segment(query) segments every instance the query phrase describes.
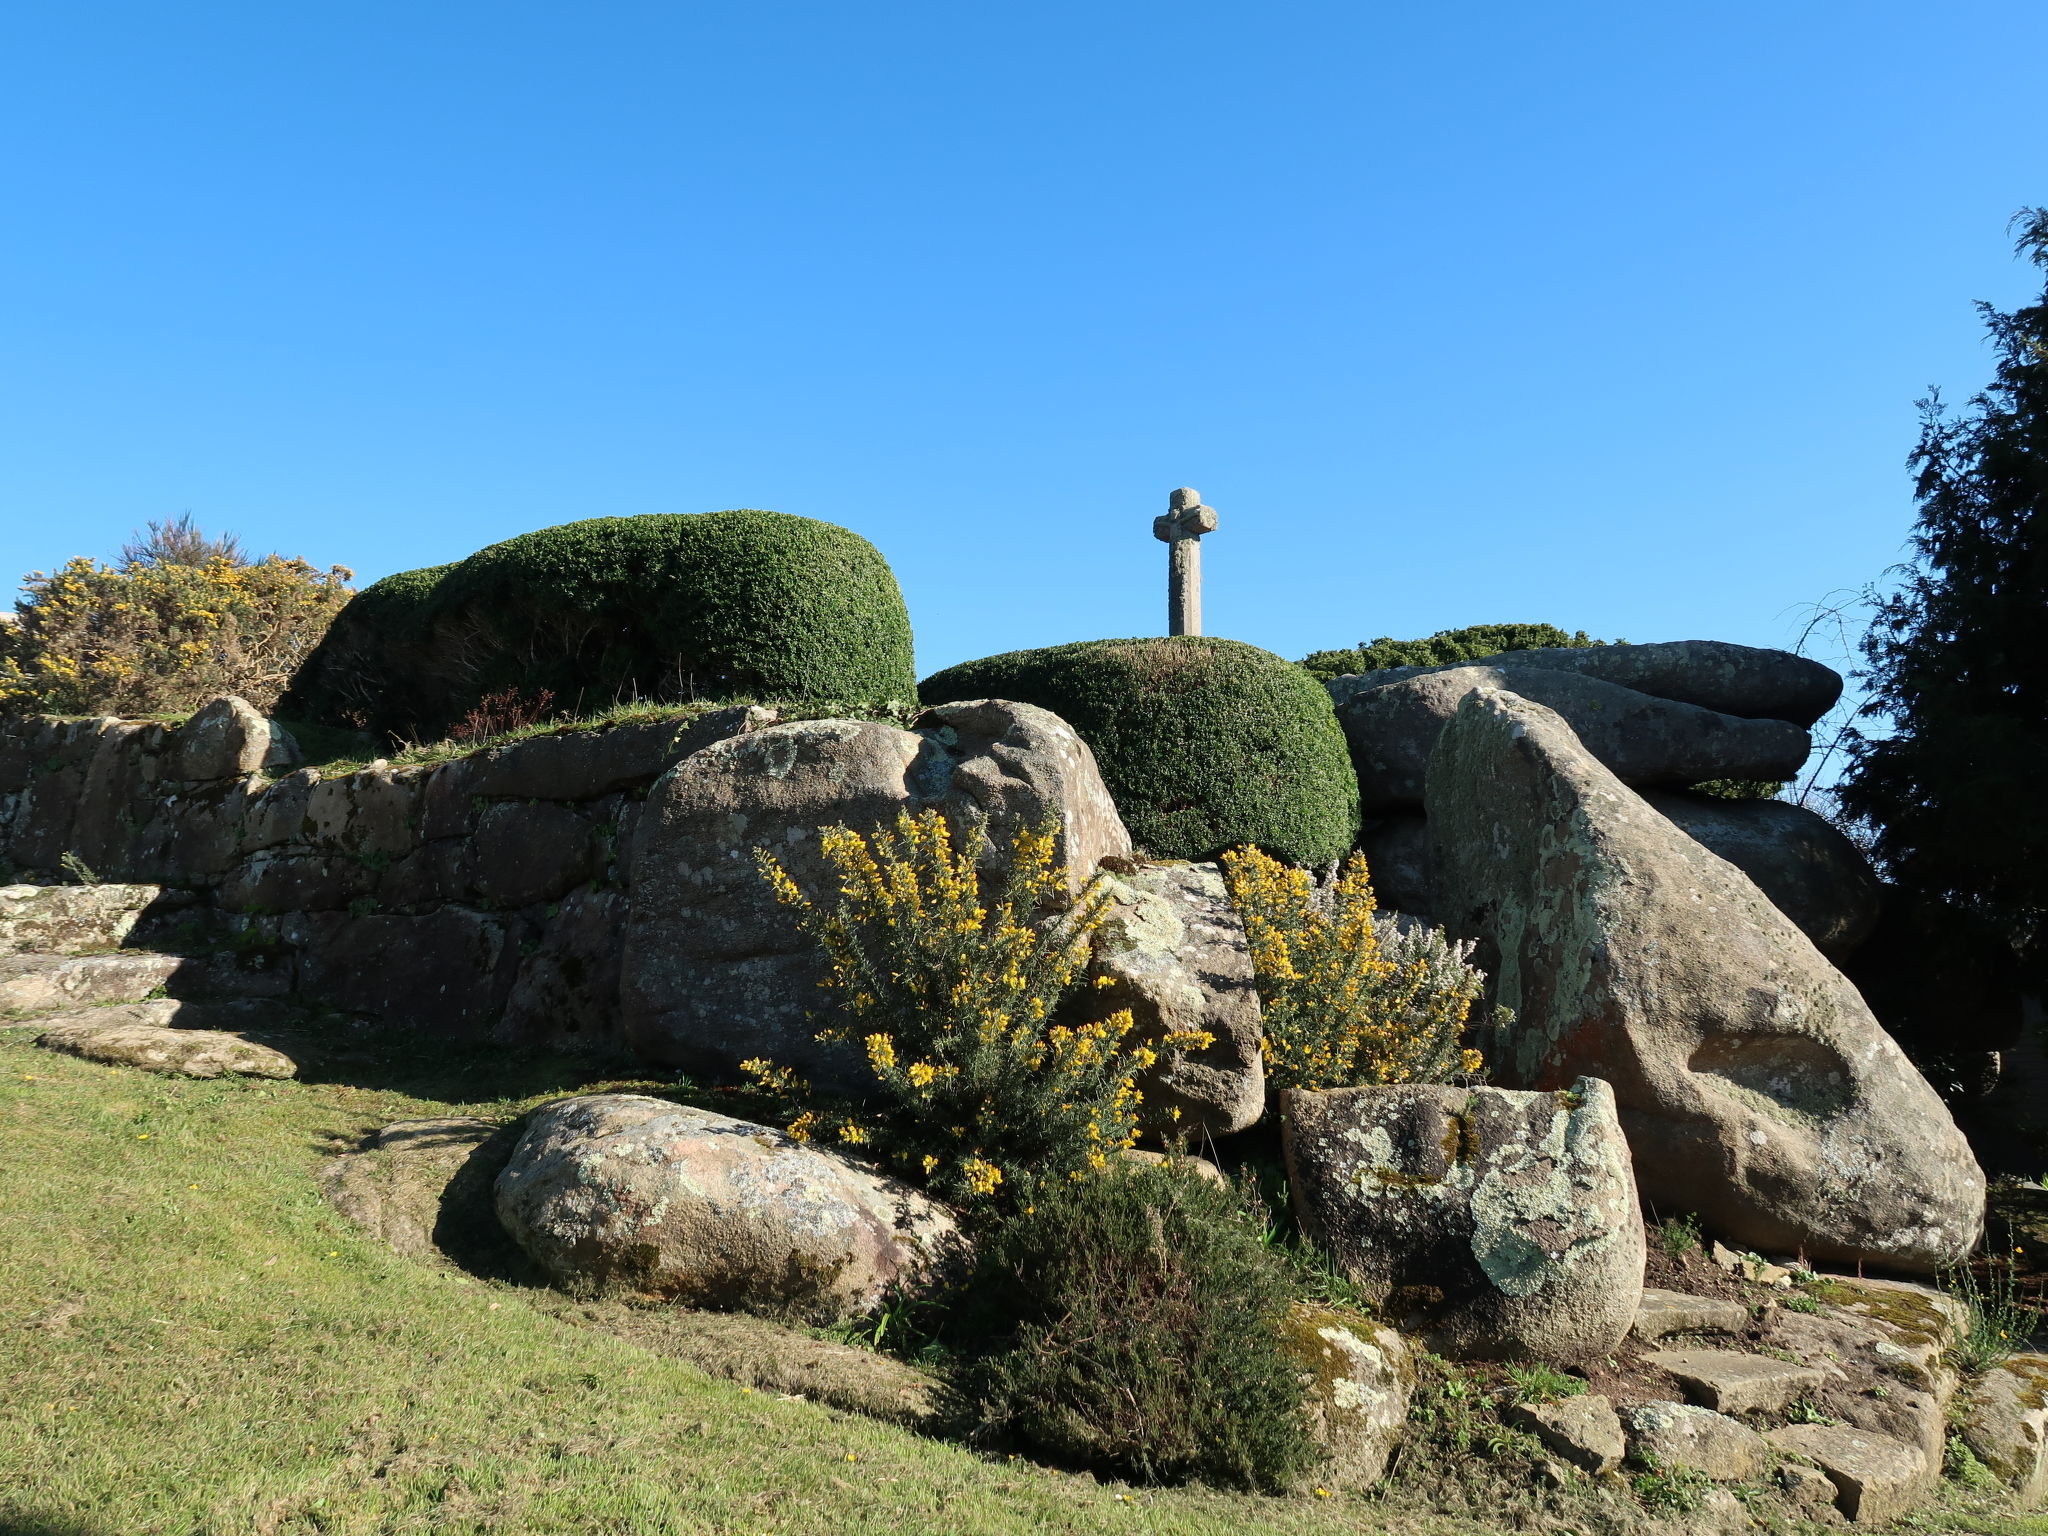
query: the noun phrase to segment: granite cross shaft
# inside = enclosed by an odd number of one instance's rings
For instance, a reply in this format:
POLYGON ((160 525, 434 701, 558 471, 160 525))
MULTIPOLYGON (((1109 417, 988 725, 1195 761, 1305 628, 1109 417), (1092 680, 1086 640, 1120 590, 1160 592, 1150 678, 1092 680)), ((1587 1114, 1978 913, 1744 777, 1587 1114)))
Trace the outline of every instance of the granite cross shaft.
POLYGON ((1169 544, 1169 635, 1201 635, 1201 612, 1199 539, 1219 526, 1217 510, 1201 504, 1198 491, 1184 486, 1170 493, 1168 514, 1154 519, 1154 537, 1169 544))

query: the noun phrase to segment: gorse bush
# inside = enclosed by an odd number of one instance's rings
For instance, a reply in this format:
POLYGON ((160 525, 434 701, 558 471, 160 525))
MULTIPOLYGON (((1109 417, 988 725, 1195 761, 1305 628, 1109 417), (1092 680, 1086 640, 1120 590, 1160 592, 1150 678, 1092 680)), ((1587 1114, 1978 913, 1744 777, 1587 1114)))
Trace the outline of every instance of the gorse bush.
POLYGON ((826 1106, 787 1068, 756 1058, 742 1068, 794 1109, 789 1135, 871 1150, 904 1173, 956 1202, 1029 1204, 1045 1186, 1105 1168, 1110 1155, 1135 1142, 1140 1094, 1133 1080, 1167 1048, 1202 1049, 1212 1042, 1207 1032, 1184 1032, 1134 1044, 1130 1012, 1074 1026, 1055 1021, 1061 1001, 1074 991, 1109 899, 1099 879, 1070 908, 1067 872, 1055 859, 1056 831, 1050 822, 1019 831, 1007 851, 1006 874, 994 902, 985 905, 976 868, 984 847, 979 829, 956 852, 945 819, 929 810, 867 838, 842 826, 823 829, 822 852, 841 879, 836 903, 814 903, 770 854, 756 850, 759 868, 803 931, 821 946, 845 1021, 819 1035, 858 1048, 872 1077, 872 1092, 861 1102, 826 1106))
POLYGON ((961 1372, 961 1397, 981 1412, 984 1434, 1014 1436, 1059 1459, 1144 1481, 1201 1480, 1274 1492, 1294 1486, 1315 1463, 1297 1370, 1283 1353, 1279 1328, 1289 1303, 1290 1280, 1284 1260, 1265 1245, 1233 1192, 1176 1167, 1120 1164, 1100 1176, 1048 1186, 1034 1205, 987 1238, 964 1314, 988 1329, 994 1347, 961 1372))
POLYGON ((1272 1090, 1438 1081, 1481 1070, 1481 1054, 1460 1044, 1471 1008, 1481 995, 1485 978, 1466 962, 1470 946, 1449 944, 1440 931, 1378 922, 1365 858, 1355 853, 1323 900, 1306 871, 1286 867, 1258 850, 1246 847, 1223 855, 1225 879, 1246 928, 1263 1015, 1267 1081, 1272 1090))
POLYGON ((274 555, 252 562, 241 560, 231 540, 207 540, 187 525, 152 526, 152 538, 131 548, 130 558, 113 567, 79 556, 52 573, 27 577, 14 624, 0 627, 0 711, 136 715, 189 711, 221 694, 238 694, 262 712, 271 712, 285 684, 350 598, 352 573, 339 565, 323 571, 302 560, 274 555), (178 552, 197 556, 192 564, 169 557, 178 552))
POLYGON ((1351 648, 1315 652, 1300 663, 1320 680, 1402 666, 1440 666, 1495 657, 1510 651, 1543 648, 1578 648, 1608 644, 1589 637, 1585 631, 1568 632, 1545 623, 1510 623, 1472 626, 1438 632, 1426 639, 1398 641, 1386 636, 1351 648))

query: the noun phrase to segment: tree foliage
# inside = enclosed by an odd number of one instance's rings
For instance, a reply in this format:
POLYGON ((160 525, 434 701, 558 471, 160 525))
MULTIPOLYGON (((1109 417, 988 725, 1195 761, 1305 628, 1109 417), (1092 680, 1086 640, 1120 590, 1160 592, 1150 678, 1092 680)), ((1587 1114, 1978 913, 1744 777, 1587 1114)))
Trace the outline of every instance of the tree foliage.
MULTIPOLYGON (((1915 557, 1897 591, 1882 603, 1864 644, 1872 699, 1865 713, 1889 719, 1892 735, 1857 734, 1841 796, 1844 809, 1876 826, 1875 854, 1890 879, 1910 898, 1935 898, 1992 923, 2038 974, 2045 961, 2041 922, 2048 909, 2048 812, 2040 792, 2048 756, 2048 503, 2048 289, 2037 302, 2009 313, 1979 304, 1997 356, 1994 380, 1958 414, 1946 409, 1937 392, 1922 402, 1922 433, 1911 456, 1920 513, 1912 541, 1915 557)), ((2018 215, 2019 252, 2048 269, 2048 208, 2018 215)))
POLYGON ((1439 631, 1424 639, 1400 641, 1385 636, 1352 648, 1315 652, 1301 661, 1319 680, 1401 666, 1440 666, 1489 658, 1514 650, 1560 647, 1579 648, 1610 643, 1590 638, 1585 631, 1568 632, 1547 623, 1501 623, 1439 631))

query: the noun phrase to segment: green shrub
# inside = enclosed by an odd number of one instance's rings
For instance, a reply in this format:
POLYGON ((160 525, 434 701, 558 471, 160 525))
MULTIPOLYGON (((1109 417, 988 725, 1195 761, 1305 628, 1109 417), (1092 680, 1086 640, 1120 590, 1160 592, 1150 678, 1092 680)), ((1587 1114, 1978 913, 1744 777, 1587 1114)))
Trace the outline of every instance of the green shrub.
POLYGON ((570 715, 589 714, 631 700, 910 698, 914 687, 909 622, 893 575, 874 546, 844 528, 779 512, 743 511, 592 519, 526 534, 486 548, 455 564, 389 576, 357 596, 298 675, 281 712, 328 724, 352 724, 419 741, 440 738, 483 698, 511 688, 532 699, 545 690, 570 715))
POLYGON ((1426 639, 1399 641, 1385 637, 1347 649, 1319 651, 1303 659, 1301 664, 1324 683, 1335 677, 1401 666, 1436 666, 1495 657, 1507 651, 1556 647, 1586 647, 1610 643, 1589 638, 1585 631, 1568 632, 1545 623, 1512 623, 1469 626, 1461 629, 1439 631, 1426 639))
POLYGON ((1777 798, 1785 787, 1784 781, 1753 780, 1724 778, 1697 782, 1686 787, 1692 792, 1723 800, 1765 800, 1777 798))
POLYGON ((1206 636, 1087 642, 993 656, 940 671, 919 686, 927 705, 988 696, 1036 704, 1060 715, 1087 741, 1135 843, 1157 857, 1207 860, 1236 845, 1252 844, 1292 863, 1321 866, 1349 853, 1359 828, 1357 782, 1329 697, 1304 671, 1276 655, 1239 642, 1206 636))
POLYGON ((1059 1459, 1143 1481, 1203 1481, 1280 1492, 1297 1483, 1318 1458, 1307 1430, 1301 1381, 1282 1350, 1279 1328, 1290 1299, 1285 1260, 1265 1246, 1232 1192, 1175 1167, 1119 1164, 1104 1174, 1053 1187, 984 1242, 966 1314, 994 1334, 994 1348, 961 1370, 961 1398, 981 1413, 983 1434, 1015 1436, 1059 1459))

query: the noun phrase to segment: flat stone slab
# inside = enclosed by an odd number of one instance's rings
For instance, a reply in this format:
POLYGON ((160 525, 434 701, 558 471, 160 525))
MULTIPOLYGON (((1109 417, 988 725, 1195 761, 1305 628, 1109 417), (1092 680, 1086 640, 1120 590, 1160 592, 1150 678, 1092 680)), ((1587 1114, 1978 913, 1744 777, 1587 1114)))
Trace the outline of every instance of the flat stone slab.
POLYGON ((1696 1402, 1721 1414, 1781 1410, 1794 1400, 1820 1388, 1826 1377, 1819 1369, 1735 1351, 1709 1350, 1656 1351, 1645 1356, 1646 1362, 1673 1375, 1696 1402))
POLYGON ((1627 1445, 1619 1418, 1610 1400, 1602 1395, 1588 1394, 1547 1403, 1518 1404, 1508 1409, 1508 1421, 1532 1432, 1550 1451, 1590 1474, 1600 1475, 1614 1470, 1622 1461, 1627 1445))
POLYGON ((19 884, 0 886, 0 950, 69 954, 116 947, 132 932, 144 909, 163 895, 160 886, 111 884, 48 886, 19 884))
POLYGON ((1867 1524, 1883 1524, 1909 1511, 1932 1482, 1927 1459, 1919 1449, 1893 1438, 1846 1426, 1794 1425, 1773 1431, 1767 1438, 1780 1449, 1803 1454, 1819 1465, 1836 1487, 1836 1507, 1850 1520, 1867 1524))
POLYGON ((1741 1302, 1729 1299, 1700 1297, 1678 1292, 1645 1287, 1632 1332, 1645 1343, 1653 1343, 1672 1335, 1711 1332, 1737 1333, 1749 1323, 1749 1309, 1741 1302))
POLYGON ((1748 1482, 1759 1477, 1772 1458, 1770 1444, 1762 1435, 1735 1420, 1705 1408, 1666 1401, 1651 1401, 1632 1405, 1621 1414, 1630 1436, 1630 1457, 1646 1464, 1693 1469, 1717 1481, 1748 1482))
POLYGON ((35 1043, 45 1048, 109 1064, 126 1065, 164 1074, 216 1079, 226 1073, 284 1079, 296 1076, 297 1064, 279 1051, 221 1031, 171 1028, 142 1019, 118 1017, 133 1010, 150 1009, 150 1003, 80 1011, 89 1016, 69 1015, 69 1021, 45 1030, 35 1043), (90 1015, 114 1016, 98 1020, 90 1015))
POLYGON ((0 955, 0 1012, 31 1013, 98 1005, 140 1002, 166 983, 182 965, 179 957, 138 950, 76 956, 25 953, 0 955))

